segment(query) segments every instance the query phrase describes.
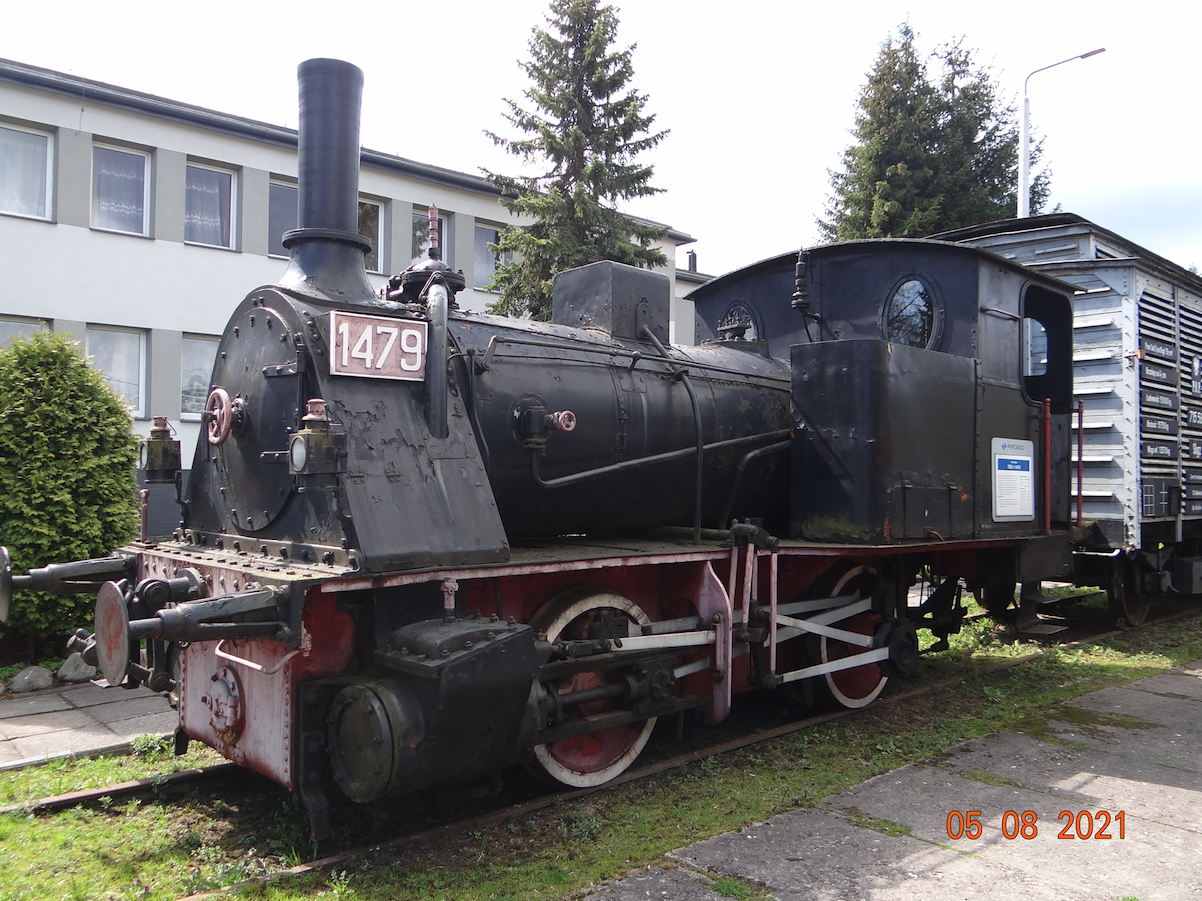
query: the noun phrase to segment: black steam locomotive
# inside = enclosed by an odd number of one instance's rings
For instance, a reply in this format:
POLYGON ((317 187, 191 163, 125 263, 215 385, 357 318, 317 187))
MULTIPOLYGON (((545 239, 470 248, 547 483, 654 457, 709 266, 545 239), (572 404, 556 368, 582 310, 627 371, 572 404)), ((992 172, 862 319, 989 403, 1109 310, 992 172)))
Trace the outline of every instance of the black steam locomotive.
MULTIPOLYGON (((820 247, 723 276, 694 293, 700 346, 667 346, 670 286, 666 276, 603 261, 556 277, 553 323, 520 322, 456 309, 463 278, 436 259, 411 267, 378 296, 367 285, 356 221, 360 71, 342 62, 315 59, 301 65, 300 227, 284 238, 292 257, 282 282, 250 292, 223 334, 179 529, 169 541, 135 543, 102 560, 62 564, 4 580, 4 601, 15 587, 97 589, 96 634, 78 639, 112 685, 128 680, 179 695, 178 750, 194 738, 301 794, 321 835, 332 783, 356 803, 491 774, 520 760, 567 786, 603 784, 634 762, 659 716, 695 710, 711 723, 727 716, 733 694, 757 687, 859 708, 875 699, 889 677, 914 671, 922 626, 944 643, 962 620, 961 590, 1012 599, 1016 581, 1061 578, 1071 570, 1068 462, 1072 351, 1070 287, 971 247, 927 241, 870 241, 820 247), (908 595, 921 569, 935 588, 916 605, 908 595)), ((164 434, 145 443, 144 464, 155 479, 174 480, 179 453, 164 434)))

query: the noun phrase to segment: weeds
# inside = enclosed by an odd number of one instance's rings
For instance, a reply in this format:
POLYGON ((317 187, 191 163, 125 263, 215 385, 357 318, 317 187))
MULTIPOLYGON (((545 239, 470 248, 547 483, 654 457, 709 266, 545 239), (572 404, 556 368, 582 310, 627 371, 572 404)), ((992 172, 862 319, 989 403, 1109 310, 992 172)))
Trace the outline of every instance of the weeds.
POLYGON ((142 734, 133 738, 130 743, 131 752, 138 757, 145 759, 156 757, 166 753, 173 745, 172 737, 149 734, 142 734))
POLYGON ((268 846, 281 857, 287 867, 294 867, 315 858, 317 853, 317 843, 311 840, 307 815, 299 799, 294 795, 289 795, 272 817, 272 833, 268 838, 268 846), (305 849, 309 850, 309 857, 305 857, 305 849))
POLYGON ((740 901, 746 901, 753 898, 754 892, 748 885, 741 881, 730 877, 722 877, 715 880, 711 887, 717 894, 740 901))
POLYGON ((354 896, 354 889, 350 886, 351 878, 345 870, 340 873, 332 873, 327 880, 327 885, 332 895, 337 898, 349 898, 354 896))
POLYGON ((601 833, 604 823, 600 818, 583 811, 573 811, 569 818, 557 827, 557 832, 562 839, 575 843, 585 843, 594 841, 601 833))

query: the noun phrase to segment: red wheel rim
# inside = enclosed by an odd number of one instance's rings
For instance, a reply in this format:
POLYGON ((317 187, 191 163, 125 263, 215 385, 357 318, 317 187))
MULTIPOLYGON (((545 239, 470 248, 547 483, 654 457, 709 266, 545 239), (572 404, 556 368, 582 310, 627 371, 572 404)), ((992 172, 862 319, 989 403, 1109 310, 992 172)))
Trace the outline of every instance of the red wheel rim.
MULTIPOLYGON (((657 719, 653 717, 646 720, 610 727, 534 747, 534 762, 543 775, 558 783, 574 787, 587 787, 604 784, 624 772, 637 757, 648 740, 657 719)), ((580 638, 585 635, 591 622, 604 610, 620 612, 632 621, 641 624, 650 623, 649 618, 637 605, 622 596, 600 589, 577 589, 560 596, 532 619, 532 625, 546 632, 548 640, 554 641, 562 637, 580 638)), ((602 686, 622 678, 621 670, 578 673, 555 683, 554 690, 561 694, 602 686)), ((580 705, 575 712, 584 716, 601 714, 621 707, 613 700, 603 699, 580 705)))
MULTIPOLYGON (((613 727, 559 740, 545 746, 550 755, 564 767, 574 772, 584 774, 595 774, 609 768, 623 759, 637 742, 644 728, 643 721, 613 727)), ((561 682, 558 689, 561 694, 609 684, 610 680, 601 673, 582 673, 561 682)), ((613 701, 597 701, 578 706, 578 712, 583 715, 595 715, 616 709, 613 701)))

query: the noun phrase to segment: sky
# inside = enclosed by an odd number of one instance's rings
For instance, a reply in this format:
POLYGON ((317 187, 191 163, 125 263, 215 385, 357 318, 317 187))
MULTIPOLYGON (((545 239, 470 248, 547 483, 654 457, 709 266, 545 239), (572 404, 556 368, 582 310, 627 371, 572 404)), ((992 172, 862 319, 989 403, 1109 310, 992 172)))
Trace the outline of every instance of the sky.
MULTIPOLYGON (((714 275, 821 240, 816 224, 830 197, 830 175, 851 143, 857 100, 881 45, 906 20, 917 33, 920 54, 959 38, 993 74, 1003 100, 1021 109, 1023 80, 1031 71, 1103 46, 1107 52, 1036 74, 1029 81, 1032 130, 1043 138, 1053 206, 1077 213, 1183 266, 1202 265, 1202 126, 1197 107, 1202 70, 1195 61, 1202 7, 1156 0, 1121 5, 1111 0, 1019 4, 789 0, 675 4, 646 0, 618 0, 620 46, 634 46, 634 86, 648 97, 647 109, 669 136, 644 156, 662 193, 624 208, 693 236, 700 270, 714 275)), ((0 33, 0 56, 252 119, 296 128, 296 64, 317 55, 350 60, 365 71, 362 144, 369 148, 460 171, 518 173, 517 161, 493 146, 484 129, 510 135, 502 97, 522 101, 528 81, 521 69, 533 27, 545 25, 547 0, 450 0, 422 4, 367 0, 338 4, 215 0, 200 6, 61 0, 52 5, 10 4, 0 33)))

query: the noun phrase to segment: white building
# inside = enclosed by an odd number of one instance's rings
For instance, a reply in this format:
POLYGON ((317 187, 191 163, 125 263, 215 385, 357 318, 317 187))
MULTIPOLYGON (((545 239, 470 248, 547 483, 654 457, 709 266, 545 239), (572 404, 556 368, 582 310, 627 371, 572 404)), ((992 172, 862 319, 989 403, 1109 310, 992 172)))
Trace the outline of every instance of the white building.
MULTIPOLYGON (((277 282, 287 263, 280 236, 296 224, 297 133, 290 129, 228 115, 44 69, 0 59, 0 340, 42 328, 74 335, 132 408, 138 432, 147 433, 152 416, 166 416, 181 438, 186 467, 190 463, 217 341, 231 311, 252 288, 277 282)), ((485 290, 496 264, 487 246, 511 217, 483 178, 364 149, 360 177, 360 231, 374 246, 366 262, 376 289, 428 250, 428 207, 436 205, 442 258, 465 275, 468 287, 458 298, 462 307, 481 311, 494 296, 485 290)), ((692 343, 693 304, 678 299, 690 284, 673 299, 674 340, 692 343)), ((661 246, 668 257, 667 274, 675 280, 676 248, 694 239, 672 230, 661 246)))

